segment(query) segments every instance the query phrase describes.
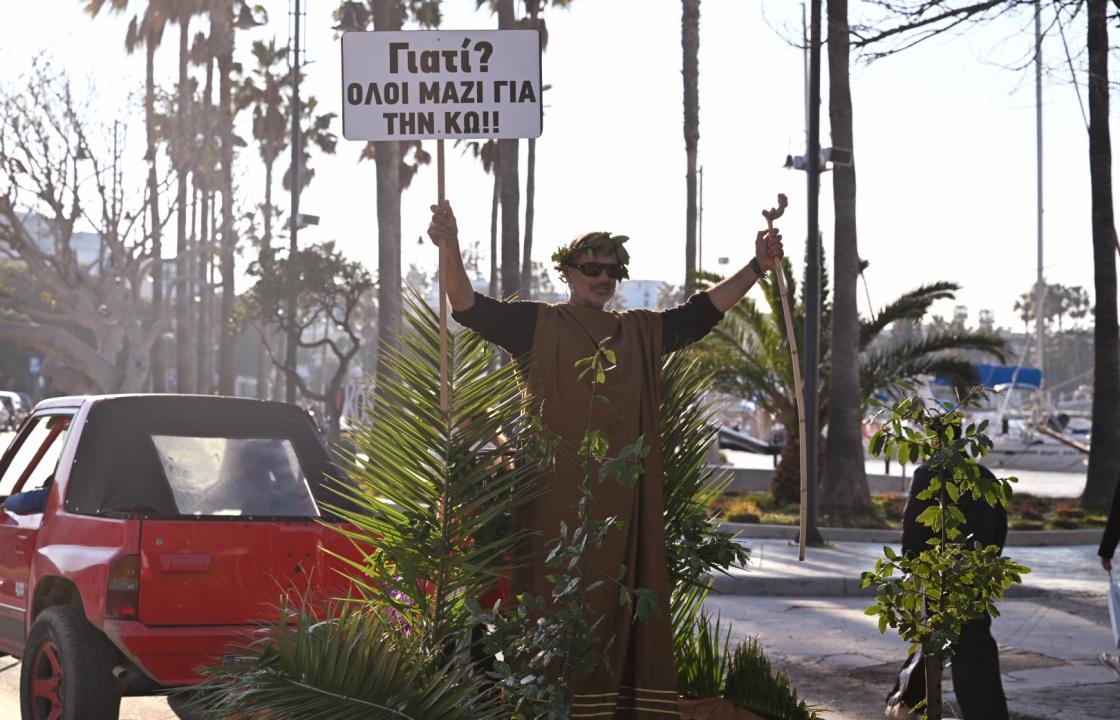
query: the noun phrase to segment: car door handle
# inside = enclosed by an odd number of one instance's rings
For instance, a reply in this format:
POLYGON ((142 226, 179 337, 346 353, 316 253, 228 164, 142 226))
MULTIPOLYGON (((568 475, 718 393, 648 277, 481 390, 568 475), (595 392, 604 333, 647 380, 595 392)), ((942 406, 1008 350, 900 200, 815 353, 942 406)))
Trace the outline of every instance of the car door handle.
POLYGON ((169 573, 181 573, 204 572, 211 570, 211 555, 164 555, 159 558, 160 562, 160 566, 163 571, 169 573))

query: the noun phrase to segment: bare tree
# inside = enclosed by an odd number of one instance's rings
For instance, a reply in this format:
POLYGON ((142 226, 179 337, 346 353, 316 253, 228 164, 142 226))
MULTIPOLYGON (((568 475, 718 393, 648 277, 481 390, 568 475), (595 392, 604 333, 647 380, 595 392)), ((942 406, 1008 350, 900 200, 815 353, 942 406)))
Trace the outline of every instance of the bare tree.
POLYGON ((368 271, 359 263, 346 260, 331 242, 299 250, 294 258, 267 256, 250 267, 250 274, 257 278, 257 282, 240 300, 242 319, 254 321, 258 326, 274 326, 280 333, 261 332, 261 340, 268 348, 271 359, 295 386, 303 397, 324 403, 328 413, 328 441, 337 443, 341 436, 339 411, 341 390, 349 371, 349 366, 360 350, 365 329, 370 319, 362 312, 373 281, 368 271), (300 373, 297 368, 285 365, 285 359, 269 343, 270 338, 287 335, 292 329, 297 340, 297 347, 305 350, 328 349, 335 362, 335 370, 317 391, 300 373), (295 317, 286 316, 283 311, 290 293, 289 278, 296 278, 297 310, 295 317))
MULTIPOLYGON (((1052 0, 1056 23, 1063 12, 1072 20, 1085 6, 1087 10, 1087 39, 1089 102, 1089 155, 1095 290, 1093 438, 1083 504, 1094 509, 1106 506, 1116 486, 1120 468, 1120 330, 1117 319, 1117 285, 1114 253, 1120 248, 1116 241, 1111 184, 1111 146, 1108 122, 1109 96, 1107 16, 1108 0, 1052 0)), ((868 0, 885 15, 875 27, 853 26, 853 44, 873 59, 893 54, 943 33, 1003 17, 1018 9, 1036 9, 1036 0, 945 0, 938 2, 914 0, 868 0)), ((1120 9, 1120 0, 1113 0, 1113 5, 1120 9)))
MULTIPOLYGON (((137 392, 148 382, 152 348, 167 326, 165 314, 145 323, 147 302, 143 296, 153 267, 153 237, 163 228, 143 226, 154 194, 126 192, 125 173, 112 177, 121 158, 99 152, 92 127, 83 117, 84 106, 75 99, 68 79, 39 62, 18 87, 0 89, 0 253, 24 264, 31 275, 50 291, 50 310, 26 308, 34 323, 0 322, 0 339, 31 347, 58 361, 70 371, 63 382, 76 391, 107 392, 137 392), (97 237, 97 258, 81 258, 75 240, 97 237), (93 342, 90 346, 60 324, 70 322, 88 330, 93 342), (76 229, 85 224, 96 232, 82 237, 76 229)), ((167 190, 169 176, 157 181, 157 190, 167 190)))

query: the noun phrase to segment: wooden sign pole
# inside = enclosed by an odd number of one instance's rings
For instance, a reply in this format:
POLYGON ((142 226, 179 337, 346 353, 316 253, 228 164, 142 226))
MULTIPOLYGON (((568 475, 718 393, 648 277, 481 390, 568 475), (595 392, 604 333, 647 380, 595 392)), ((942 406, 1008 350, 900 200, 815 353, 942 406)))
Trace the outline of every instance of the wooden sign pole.
MULTIPOLYGON (((438 270, 439 296, 439 342, 440 364, 440 403, 441 411, 446 415, 449 411, 448 342, 447 301, 446 288, 446 270, 442 252, 440 252, 438 270)), ((437 189, 438 203, 442 204, 445 199, 445 160, 444 139, 437 139, 437 189)))
MULTIPOLYGON (((806 414, 804 405, 803 388, 796 335, 785 282, 783 267, 779 264, 774 270, 782 305, 788 341, 790 346, 795 389, 795 398, 798 416, 800 460, 800 521, 799 544, 799 561, 804 561, 805 557, 808 515, 807 445, 805 441, 806 427, 806 414)), ((773 231, 773 221, 780 218, 788 204, 785 194, 778 194, 778 207, 761 212, 767 222, 769 230, 773 231)))

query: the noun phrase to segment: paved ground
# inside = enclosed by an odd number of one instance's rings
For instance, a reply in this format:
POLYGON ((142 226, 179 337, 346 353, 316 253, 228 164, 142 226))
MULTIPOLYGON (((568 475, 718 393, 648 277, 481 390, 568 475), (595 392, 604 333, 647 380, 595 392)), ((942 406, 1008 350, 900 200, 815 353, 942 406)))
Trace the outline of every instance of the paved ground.
MULTIPOLYGON (((883 549, 881 543, 835 542, 826 548, 809 548, 806 563, 796 561, 796 547, 786 540, 744 540, 753 552, 751 566, 716 580, 721 594, 708 600, 708 609, 731 623, 734 638, 758 636, 775 666, 789 673, 792 683, 809 703, 827 710, 828 720, 865 720, 882 717, 883 703, 905 654, 905 646, 895 635, 878 633, 875 619, 862 614, 870 595, 858 588, 860 572, 870 568, 883 549)), ((1120 683, 1111 671, 1097 664, 1097 655, 1108 648, 1110 633, 1105 594, 1106 582, 1095 556, 1095 544, 1046 547, 1009 547, 1006 554, 1035 569, 1001 606, 1003 615, 993 623, 993 632, 1000 645, 1003 681, 1013 718, 1020 720, 1095 720, 1120 717, 1120 683)), ((0 720, 18 720, 19 665, 9 658, 0 658, 0 720)), ((162 698, 127 698, 120 717, 127 720, 173 720, 176 716, 162 698)), ((0 432, 0 448, 10 439, 0 432)))
MULTIPOLYGON (((734 637, 758 636, 775 666, 789 673, 793 685, 809 703, 830 711, 825 717, 835 720, 863 720, 882 716, 883 703, 907 650, 897 636, 879 634, 875 619, 862 614, 870 599, 858 589, 859 572, 871 565, 882 546, 865 543, 837 543, 828 548, 809 548, 805 564, 796 562, 796 547, 783 541, 746 541, 752 548, 752 569, 719 582, 725 590, 744 594, 723 594, 709 600, 708 608, 732 623, 734 637)), ((993 632, 1000 646, 1004 688, 1013 717, 1023 720, 1059 718, 1066 720, 1117 718, 1120 705, 1120 685, 1115 674, 1097 663, 1096 657, 1110 642, 1104 575, 1095 560, 1095 546, 1009 548, 1010 555, 1036 569, 1025 578, 1024 588, 1002 604, 1002 615, 993 622, 993 632)))

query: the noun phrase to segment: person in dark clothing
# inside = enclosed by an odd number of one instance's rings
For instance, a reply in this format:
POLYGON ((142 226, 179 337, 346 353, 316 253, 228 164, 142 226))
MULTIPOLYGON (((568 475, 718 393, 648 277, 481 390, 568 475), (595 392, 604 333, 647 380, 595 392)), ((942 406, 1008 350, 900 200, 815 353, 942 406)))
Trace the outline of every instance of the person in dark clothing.
MULTIPOLYGON (((1113 557, 1120 539, 1120 485, 1114 493, 1108 520, 1099 546, 1098 553, 1100 560, 1103 569, 1111 574, 1113 557)), ((1105 652, 1100 655, 1100 661, 1120 676, 1120 655, 1105 652)))
MULTIPOLYGON (((953 685, 963 720, 1007 720, 1008 712, 999 669, 998 647, 990 632, 991 616, 986 615, 964 624, 951 663, 953 685)), ((1006 541, 1008 527, 1006 509, 1002 506, 992 507, 984 499, 975 500, 970 495, 961 497, 958 506, 967 518, 961 530, 967 543, 979 542, 982 546, 997 545, 1002 550, 1006 541)), ((917 496, 928 488, 934 474, 923 464, 915 470, 903 519, 902 551, 905 556, 914 557, 930 547, 925 543, 934 536, 933 530, 917 521, 919 516, 927 507, 935 504, 935 498, 920 500, 917 496)), ((887 700, 887 718, 911 718, 909 709, 918 705, 926 697, 924 659, 920 651, 910 654, 887 700)), ((981 475, 990 480, 996 479, 990 470, 980 465, 981 475)))
MULTIPOLYGON (((595 515, 616 518, 618 529, 585 549, 582 573, 595 582, 586 595, 593 621, 604 629, 589 654, 603 658, 603 669, 570 678, 570 718, 611 718, 615 720, 669 720, 678 716, 664 517, 664 483, 659 436, 662 355, 686 346, 706 335, 768 270, 777 266, 782 256, 781 236, 774 230, 760 231, 755 239, 755 258, 742 269, 676 308, 661 312, 641 309, 615 313, 606 309, 620 281, 628 277, 626 237, 600 231, 582 235, 553 253, 554 266, 569 289, 569 301, 552 305, 538 302, 503 302, 474 292, 462 264, 456 222, 449 203, 433 206, 429 237, 440 247, 449 302, 456 320, 516 356, 529 356, 522 370, 544 426, 570 448, 577 448, 592 422, 614 453, 644 437, 648 448, 637 484, 605 482, 594 489, 595 515), (625 588, 645 588, 655 596, 660 612, 637 623, 630 607, 620 604, 618 582, 625 588), (577 362, 606 351, 618 369, 605 384, 581 381, 577 362)), ((572 453, 556 453, 553 464, 539 476, 540 494, 516 510, 512 525, 525 533, 531 559, 512 570, 511 592, 550 598, 552 583, 546 559, 548 544, 563 528, 580 524, 581 480, 586 472, 572 453)))
POLYGON ((1112 560, 1116 549, 1120 541, 1120 484, 1114 493, 1110 511, 1105 529, 1099 546, 1098 553, 1102 567, 1105 571, 1112 572, 1112 560))

